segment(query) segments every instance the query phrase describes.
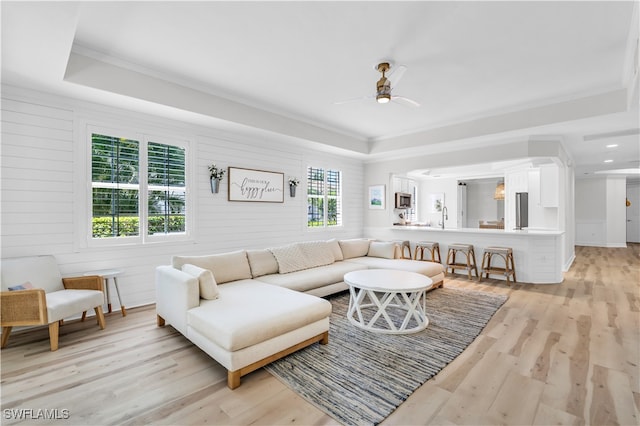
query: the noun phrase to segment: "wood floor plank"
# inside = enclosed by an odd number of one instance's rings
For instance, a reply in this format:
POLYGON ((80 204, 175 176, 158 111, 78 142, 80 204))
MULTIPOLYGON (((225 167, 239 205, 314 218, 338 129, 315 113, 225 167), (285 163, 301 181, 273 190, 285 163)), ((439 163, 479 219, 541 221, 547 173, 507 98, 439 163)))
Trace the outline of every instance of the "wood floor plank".
MULTIPOLYGON (((498 279, 469 280, 464 276, 447 276, 445 286, 509 295, 509 299, 487 325, 478 338, 456 359, 416 391, 381 424, 386 425, 431 424, 638 425, 640 420, 640 244, 631 244, 626 248, 576 247, 576 259, 561 285, 533 285, 520 282, 510 286, 498 279)), ((68 409, 69 420, 37 421, 41 424, 147 425, 202 424, 226 425, 275 424, 336 425, 335 421, 261 368, 243 378, 242 385, 234 391, 227 389, 225 369, 169 326, 157 328, 154 306, 128 309, 126 318, 117 313, 106 315, 106 329, 100 331, 92 317, 84 322, 68 319, 60 329, 60 350, 50 352, 47 328, 13 331, 7 347, 0 352, 1 409, 68 409)), ((3 416, 2 423, 8 425, 22 422, 3 416)))
POLYGON ((510 370, 495 399, 489 408, 487 414, 487 418, 490 419, 492 424, 511 424, 516 425, 533 424, 543 390, 544 384, 541 382, 533 381, 528 377, 519 374, 510 370))
POLYGON ((449 392, 454 392, 462 381, 465 379, 470 371, 475 368, 496 341, 494 338, 487 336, 479 336, 462 354, 440 372, 437 376, 432 379, 432 382, 441 388, 449 392))
POLYGON ((564 411, 551 407, 541 402, 538 407, 535 417, 532 424, 538 426, 550 426, 554 425, 563 426, 580 426, 585 425, 585 421, 564 411))
POLYGON ((444 390, 433 382, 428 382, 419 388, 402 404, 403 409, 394 411, 384 422, 387 425, 426 425, 433 424, 434 416, 439 413, 442 407, 451 397, 451 392, 444 390))
POLYGON ((438 415, 452 422, 458 424, 474 424, 486 422, 490 423, 486 417, 487 411, 496 398, 509 373, 517 362, 517 358, 502 352, 490 350, 478 365, 479 368, 472 370, 457 388, 450 399, 442 407, 438 415), (487 370, 492 373, 486 374, 487 370))

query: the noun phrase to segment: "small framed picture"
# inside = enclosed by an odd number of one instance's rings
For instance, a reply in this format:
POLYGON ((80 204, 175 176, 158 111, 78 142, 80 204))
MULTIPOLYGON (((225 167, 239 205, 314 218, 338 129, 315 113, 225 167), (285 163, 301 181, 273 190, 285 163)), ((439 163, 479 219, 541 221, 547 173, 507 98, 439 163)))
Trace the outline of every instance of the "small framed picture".
POLYGON ((441 212, 444 205, 444 193, 436 193, 434 194, 430 194, 429 199, 429 212, 432 213, 437 213, 441 212))
POLYGON ((385 185, 374 185, 369 187, 369 191, 368 198, 369 209, 376 209, 385 210, 385 185))

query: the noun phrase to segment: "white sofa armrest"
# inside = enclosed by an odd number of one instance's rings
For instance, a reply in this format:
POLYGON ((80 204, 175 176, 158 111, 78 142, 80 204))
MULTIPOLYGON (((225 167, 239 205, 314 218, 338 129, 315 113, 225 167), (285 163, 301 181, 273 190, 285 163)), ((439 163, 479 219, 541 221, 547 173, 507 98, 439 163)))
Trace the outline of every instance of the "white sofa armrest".
POLYGON ((163 265, 156 268, 156 307, 157 315, 163 318, 166 323, 170 324, 184 335, 187 336, 187 311, 192 308, 199 306, 200 300, 198 279, 177 269, 167 265, 163 265))

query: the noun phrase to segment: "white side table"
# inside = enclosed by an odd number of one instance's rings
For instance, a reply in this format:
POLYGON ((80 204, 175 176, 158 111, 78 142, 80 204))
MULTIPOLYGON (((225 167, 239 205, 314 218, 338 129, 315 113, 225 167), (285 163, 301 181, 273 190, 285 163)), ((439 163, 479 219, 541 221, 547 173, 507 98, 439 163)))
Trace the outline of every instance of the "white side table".
POLYGON ((124 316, 126 316, 126 311, 125 307, 122 302, 117 281, 117 276, 122 274, 124 271, 117 269, 106 269, 102 270, 97 270, 86 272, 82 275, 86 276, 95 275, 101 276, 104 279, 108 313, 112 313, 112 307, 110 299, 109 280, 112 279, 115 287, 122 314, 124 316))

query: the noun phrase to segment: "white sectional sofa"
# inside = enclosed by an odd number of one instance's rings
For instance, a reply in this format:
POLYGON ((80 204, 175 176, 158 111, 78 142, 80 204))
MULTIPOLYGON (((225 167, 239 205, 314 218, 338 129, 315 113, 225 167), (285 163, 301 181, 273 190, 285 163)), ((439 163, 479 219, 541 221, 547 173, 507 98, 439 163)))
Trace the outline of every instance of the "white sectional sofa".
POLYGON ((442 285, 445 267, 437 263, 399 259, 399 248, 396 243, 372 241, 363 239, 303 242, 262 250, 247 250, 204 256, 173 256, 172 265, 158 266, 156 272, 157 319, 159 327, 168 323, 221 364, 228 370, 228 386, 233 389, 240 385, 241 376, 315 342, 327 344, 331 306, 328 301, 319 297, 339 292, 349 288, 342 279, 345 273, 358 270, 376 268, 405 270, 424 274, 432 279, 435 287, 442 285))

